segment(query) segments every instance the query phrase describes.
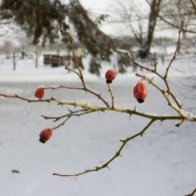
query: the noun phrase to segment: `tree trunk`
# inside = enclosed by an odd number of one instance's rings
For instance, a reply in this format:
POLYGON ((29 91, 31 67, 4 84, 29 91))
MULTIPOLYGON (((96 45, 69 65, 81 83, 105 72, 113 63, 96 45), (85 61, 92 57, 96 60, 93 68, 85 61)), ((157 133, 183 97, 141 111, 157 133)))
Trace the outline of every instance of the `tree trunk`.
POLYGON ((15 72, 16 68, 16 59, 15 52, 13 52, 13 69, 15 72))
POLYGON ((160 6, 162 0, 152 0, 152 1, 150 5, 150 11, 148 23, 148 27, 147 38, 145 43, 144 48, 139 51, 139 57, 144 58, 146 58, 149 54, 153 39, 155 29, 157 20, 159 14, 160 6))
POLYGON ((35 60, 35 67, 37 70, 38 66, 38 54, 36 50, 35 57, 36 55, 35 60))

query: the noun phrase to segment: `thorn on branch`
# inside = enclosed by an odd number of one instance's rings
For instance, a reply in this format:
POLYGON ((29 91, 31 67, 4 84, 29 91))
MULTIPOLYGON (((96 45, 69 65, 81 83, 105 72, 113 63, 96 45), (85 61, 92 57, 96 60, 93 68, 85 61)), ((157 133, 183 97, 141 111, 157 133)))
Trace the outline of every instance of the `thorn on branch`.
POLYGON ((99 167, 98 166, 94 169, 97 171, 99 171, 99 167))
POLYGON ((136 105, 133 110, 133 112, 136 112, 136 108, 137 110, 136 105))

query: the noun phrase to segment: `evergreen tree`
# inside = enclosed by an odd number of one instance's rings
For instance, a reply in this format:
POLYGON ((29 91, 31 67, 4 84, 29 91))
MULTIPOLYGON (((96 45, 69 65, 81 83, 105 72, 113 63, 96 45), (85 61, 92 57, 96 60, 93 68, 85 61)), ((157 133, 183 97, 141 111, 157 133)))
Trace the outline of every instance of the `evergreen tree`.
POLYGON ((70 20, 73 24, 77 33, 78 38, 83 47, 84 47, 95 57, 105 60, 109 60, 109 57, 111 53, 109 48, 108 47, 109 44, 113 43, 112 39, 101 31, 100 30, 97 24, 90 19, 87 13, 87 12, 82 6, 78 0, 71 0, 69 12, 68 11, 68 16, 70 20))
POLYGON ((20 26, 26 31, 28 36, 33 36, 32 44, 38 44, 41 37, 43 38, 42 41, 44 46, 47 39, 52 43, 55 41, 55 38, 61 37, 64 42, 69 46, 70 42, 75 42, 74 37, 69 30, 71 24, 73 26, 77 34, 77 39, 80 45, 88 51, 94 57, 99 60, 109 60, 109 56, 112 54, 108 46, 109 44, 114 43, 112 39, 101 31, 96 23, 88 16, 87 11, 83 7, 78 0, 70 0, 70 4, 63 4, 58 0, 18 0, 2 0, 1 9, 7 17, 5 11, 13 13, 11 15, 20 26), (69 20, 65 20, 66 17, 69 20))
POLYGON ((55 0, 52 2, 48 0, 2 0, 1 9, 2 10, 4 10, 11 11, 12 15, 17 23, 27 32, 27 35, 33 35, 33 39, 32 43, 36 45, 39 41, 39 39, 43 34, 43 36, 47 36, 51 43, 54 42, 55 34, 55 30, 54 21, 58 21, 62 20, 65 16, 65 10, 63 5, 61 5, 61 1, 55 0))

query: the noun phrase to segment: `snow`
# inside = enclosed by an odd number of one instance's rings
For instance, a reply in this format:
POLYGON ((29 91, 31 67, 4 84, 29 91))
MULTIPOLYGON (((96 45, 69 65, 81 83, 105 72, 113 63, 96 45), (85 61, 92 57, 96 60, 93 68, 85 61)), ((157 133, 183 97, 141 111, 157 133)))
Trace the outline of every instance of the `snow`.
MULTIPOLYGON (((32 54, 33 58, 29 58, 21 59, 19 53, 17 54, 16 59, 16 70, 13 70, 13 62, 12 58, 8 59, 4 55, 0 55, 0 82, 24 82, 22 81, 31 82, 57 82, 74 81, 78 81, 78 77, 76 75, 69 72, 65 70, 63 66, 57 68, 53 68, 49 65, 43 65, 43 54, 49 52, 43 52, 39 59, 38 64, 38 68, 35 68, 35 61, 34 54, 32 54)), ((195 59, 194 55, 190 55, 186 56, 180 55, 173 64, 169 76, 171 77, 175 76, 176 77, 192 78, 196 76, 196 71, 194 67, 195 65, 195 59)), ((95 81, 99 82, 100 80, 104 78, 105 72, 108 68, 116 69, 117 65, 115 54, 112 58, 111 62, 103 62, 100 76, 91 75, 88 71, 88 67, 89 57, 87 56, 83 59, 83 63, 85 66, 84 74, 87 81, 95 81)), ((167 56, 169 57, 165 58, 164 65, 160 60, 157 67, 157 68, 160 73, 164 73, 166 67, 169 63, 171 56, 167 56)), ((126 74, 119 74, 119 81, 130 78, 135 78, 135 74, 132 71, 131 66, 126 74)), ((138 73, 143 74, 147 74, 148 76, 153 78, 155 76, 140 70, 138 73)))
MULTIPOLYGON (((1 135, 0 140, 1 170, 0 181, 1 196, 51 196, 55 195, 84 196, 104 196, 109 195, 113 196, 126 195, 176 196, 188 194, 195 188, 196 176, 196 142, 195 125, 190 123, 184 123, 178 128, 174 125, 178 122, 157 122, 146 132, 142 138, 138 138, 129 143, 123 151, 122 156, 113 162, 108 169, 78 177, 70 178, 62 178, 52 175, 52 172, 73 173, 96 166, 111 157, 120 145, 120 140, 129 137, 141 129, 147 123, 145 119, 134 116, 130 118, 124 114, 116 114, 112 112, 94 114, 72 119, 63 127, 55 131, 51 140, 44 145, 39 142, 39 132, 45 128, 54 126, 53 122, 42 119, 40 115, 57 115, 64 114, 66 110, 54 104, 28 103, 19 100, 0 98, 0 117, 1 121, 0 128, 1 135), (19 172, 13 173, 13 169, 19 172)), ((79 85, 77 78, 65 71, 63 67, 52 69, 42 64, 42 58, 40 58, 38 70, 34 68, 33 60, 17 60, 16 72, 12 70, 11 60, 1 56, 0 75, 0 92, 12 94, 16 93, 26 97, 33 97, 35 88, 41 85, 47 86, 54 84, 79 85)), ((136 106, 137 110, 158 114, 169 114, 173 113, 168 107, 166 102, 162 101, 162 96, 153 88, 149 86, 149 94, 144 104, 137 104, 132 95, 132 87, 138 79, 132 73, 118 76, 112 85, 117 107, 132 108, 136 106)), ((58 89, 54 91, 50 90, 46 91, 46 97, 54 96, 63 99, 98 105, 97 99, 85 93, 58 89)), ((191 74, 187 72, 180 74, 173 68, 170 77, 173 91, 177 92, 185 108, 192 108, 192 114, 196 112, 195 99, 184 99, 182 89, 179 94, 179 88, 177 84, 191 74)), ((103 74, 99 77, 91 75, 85 72, 85 77, 89 86, 98 91, 109 100, 109 97, 103 74)), ((187 64, 193 67, 195 61, 182 60, 174 63, 174 67, 186 68, 187 64)), ((163 65, 160 65, 160 70, 164 69, 163 65)), ((189 80, 185 80, 185 84, 189 84, 189 80)))
MULTIPOLYGON (((53 121, 45 120, 40 115, 62 115, 67 110, 54 104, 26 103, 20 100, 0 98, 0 131, 1 135, 0 142, 1 168, 0 183, 1 196, 65 196, 111 196, 127 195, 144 196, 180 196, 190 193, 196 186, 196 140, 195 125, 191 123, 183 123, 178 129, 175 125, 178 121, 164 122, 156 122, 143 136, 132 141, 124 149, 121 157, 115 160, 108 169, 78 177, 70 178, 62 178, 52 175, 53 172, 69 174, 85 170, 100 164, 109 159, 121 144, 120 140, 128 137, 140 130, 147 124, 146 120, 135 116, 130 117, 124 114, 118 114, 111 112, 94 114, 72 119, 63 127, 55 131, 50 141, 43 145, 39 141, 39 133, 45 128, 54 126, 53 121)), ((34 90, 39 86, 46 86, 62 84, 76 86, 80 85, 76 76, 65 71, 64 67, 54 68, 43 65, 43 55, 39 59, 39 67, 35 69, 35 59, 29 59, 21 60, 18 56, 16 60, 17 66, 14 72, 12 66, 12 59, 6 59, 4 55, 0 55, 0 93, 17 94, 30 98, 34 96, 34 90)), ((118 75, 112 86, 117 106, 124 108, 135 108, 139 111, 144 111, 153 114, 174 114, 156 90, 149 86, 149 94, 144 104, 138 104, 132 96, 132 89, 138 78, 130 71, 124 75, 118 75)), ((173 92, 177 94, 188 113, 182 110, 183 114, 190 116, 196 114, 195 90, 189 87, 195 84, 195 55, 181 55, 173 64, 169 75, 173 92)), ((81 103, 98 104, 98 100, 85 93, 58 89, 55 91, 49 90, 45 93, 47 98, 53 96, 70 101, 77 101, 81 103)), ((109 100, 110 99, 104 77, 105 70, 112 66, 104 62, 101 72, 101 76, 95 76, 88 73, 87 68, 84 72, 85 79, 90 87, 99 92, 109 100)), ((102 14, 114 5, 114 0, 108 1, 81 0, 82 4, 93 13, 102 14)), ((0 39, 0 45, 3 46, 6 40, 11 40, 17 48, 18 42, 24 38, 22 33, 14 34, 6 25, 0 32, 10 32, 0 39)), ((119 25, 109 25, 106 21, 101 28, 105 32, 109 34, 130 34, 119 25)), ((170 58, 165 59, 164 66, 160 61, 157 68, 162 74, 170 58)), ((176 48, 171 47, 167 51, 170 55, 176 48)), ((152 77, 149 73, 141 72, 152 77)), ((155 79, 158 83, 161 81, 155 79)))

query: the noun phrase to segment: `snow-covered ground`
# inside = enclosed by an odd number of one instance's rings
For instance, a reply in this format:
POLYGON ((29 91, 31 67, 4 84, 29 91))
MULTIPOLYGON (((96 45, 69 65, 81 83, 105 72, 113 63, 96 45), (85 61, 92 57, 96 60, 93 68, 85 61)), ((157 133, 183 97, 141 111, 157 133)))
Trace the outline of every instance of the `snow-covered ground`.
MULTIPOLYGON (((52 172, 73 173, 96 166, 111 157, 120 144, 120 140, 126 138, 142 128, 147 122, 143 119, 134 117, 130 118, 122 114, 116 114, 112 112, 106 113, 93 114, 71 120, 63 127, 57 130, 50 141, 43 145, 39 141, 39 134, 42 129, 53 126, 53 122, 42 119, 41 114, 56 115, 66 113, 66 109, 52 104, 29 104, 19 100, 0 98, 0 155, 1 159, 0 170, 0 196, 55 196, 117 196, 121 195, 148 196, 182 196, 192 191, 196 186, 196 129, 194 124, 185 123, 179 128, 175 127, 175 122, 155 123, 143 137, 130 142, 124 150, 121 157, 113 162, 108 169, 75 178, 63 178, 52 176, 52 172)), ((12 60, 0 55, 0 93, 12 94, 16 93, 26 97, 33 97, 35 88, 41 85, 63 84, 70 85, 79 85, 77 78, 72 74, 66 72, 63 67, 52 69, 43 65, 43 58, 39 59, 39 69, 34 69, 34 59, 22 61, 18 57, 16 71, 12 71, 12 60)), ((132 88, 137 79, 132 72, 125 75, 118 76, 113 85, 115 98, 119 107, 134 108, 135 106, 141 111, 163 114, 172 113, 160 94, 150 87, 148 97, 145 103, 140 105, 135 101, 132 95, 132 88)), ((179 58, 173 65, 170 76, 173 91, 178 95, 185 108, 190 109, 192 113, 196 114, 195 90, 189 87, 195 85, 195 57, 192 55, 179 58)), ((97 104, 97 100, 84 93, 63 90, 51 91, 47 90, 46 97, 53 96, 85 103, 97 104)), ((82 4, 91 12, 98 15, 112 9, 115 0, 102 1, 82 0, 82 4)), ((104 72, 108 67, 104 66, 99 77, 91 75, 85 70, 85 77, 88 84, 109 99, 104 79, 104 72)), ((104 23, 101 29, 108 34, 129 34, 125 27, 113 24, 104 23)), ((15 38, 9 29, 8 39, 16 40, 18 33, 15 38)), ((162 72, 166 67, 160 63, 158 69, 162 72)), ((6 40, 3 36, 0 45, 6 40)))
MULTIPOLYGON (((127 115, 111 113, 105 113, 93 114, 70 120, 65 126, 57 130, 50 141, 43 145, 39 141, 39 134, 42 129, 52 126, 52 122, 41 118, 41 114, 56 115, 66 113, 66 109, 52 104, 29 104, 19 100, 0 98, 0 154, 1 158, 0 175, 0 196, 65 196, 109 196, 129 195, 142 196, 146 195, 155 196, 181 196, 192 191, 196 186, 196 133, 194 124, 185 123, 179 128, 175 127, 175 122, 155 123, 144 136, 133 141, 123 150, 122 157, 113 162, 108 169, 75 178, 63 178, 52 176, 52 172, 72 173, 93 167, 107 160, 121 144, 120 140, 126 138, 143 127, 147 120, 134 117, 130 119, 127 115)), ((10 60, 3 59, 0 68, 0 92, 11 94, 16 93, 26 97, 33 97, 35 88, 41 85, 62 84, 79 86, 77 79, 65 72, 64 68, 52 69, 41 65, 34 71, 32 62, 18 62, 17 70, 12 72, 10 60)), ((118 76, 113 85, 113 91, 118 107, 133 108, 137 105, 138 110, 162 114, 172 113, 160 94, 150 87, 148 97, 145 103, 139 105, 132 96, 132 88, 137 78, 131 73, 124 76, 118 76)), ((174 90, 182 100, 185 108, 192 108, 192 112, 196 114, 196 105, 195 98, 187 99, 183 96, 183 89, 178 87, 182 80, 187 86, 190 80, 184 80, 185 71, 179 73, 173 70, 170 79, 174 90)), ((85 103, 97 104, 97 99, 84 93, 64 90, 47 90, 46 97, 53 96, 85 103)), ((88 85, 97 90, 102 92, 103 96, 109 97, 103 76, 99 78, 85 73, 88 85)), ((195 65, 193 60, 182 60, 175 62, 174 67, 184 67, 195 65)))
MULTIPOLYGON (((49 52, 43 52, 39 59, 38 64, 38 69, 35 68, 35 58, 30 58, 20 59, 20 53, 17 54, 16 61, 16 70, 13 70, 13 59, 11 58, 7 59, 5 55, 3 54, 0 55, 0 82, 20 82, 24 81, 28 82, 51 81, 49 82, 56 81, 62 82, 65 81, 76 81, 79 79, 75 75, 70 73, 65 70, 63 66, 57 68, 53 68, 49 65, 43 65, 43 55, 49 52)), ((177 57, 176 61, 173 62, 170 74, 171 77, 176 76, 191 77, 196 75, 196 71, 195 67, 196 59, 194 54, 187 55, 181 55, 177 57)), ((104 78, 105 71, 110 68, 114 69, 118 67, 117 62, 115 54, 111 59, 111 62, 103 62, 101 65, 102 67, 100 71, 100 77, 88 73, 88 66, 90 58, 91 57, 87 56, 83 59, 83 63, 85 67, 84 72, 87 80, 94 81, 98 81, 104 78)), ((163 73, 171 58, 171 55, 165 58, 164 63, 160 60, 157 67, 160 73, 163 73)), ((119 76, 121 78, 129 78, 135 75, 132 71, 131 65, 127 73, 119 76)), ((170 50, 168 54, 172 54, 176 48, 174 47, 167 49, 170 50)), ((63 50, 60 54, 64 55, 63 50)), ((34 55, 32 52, 32 56, 34 55)))

